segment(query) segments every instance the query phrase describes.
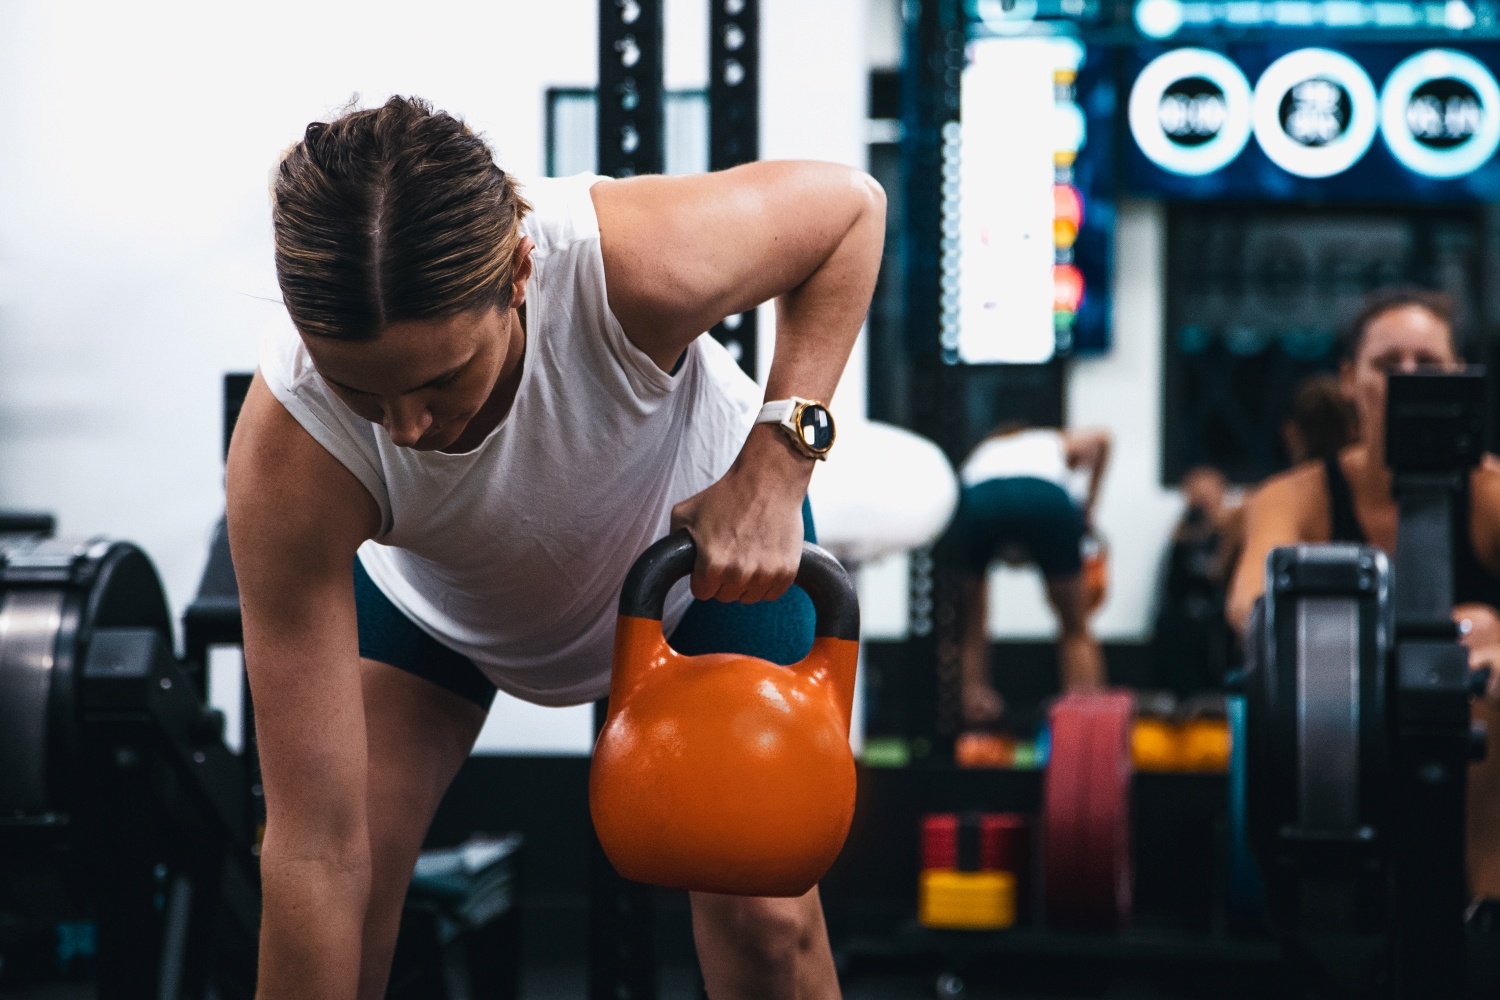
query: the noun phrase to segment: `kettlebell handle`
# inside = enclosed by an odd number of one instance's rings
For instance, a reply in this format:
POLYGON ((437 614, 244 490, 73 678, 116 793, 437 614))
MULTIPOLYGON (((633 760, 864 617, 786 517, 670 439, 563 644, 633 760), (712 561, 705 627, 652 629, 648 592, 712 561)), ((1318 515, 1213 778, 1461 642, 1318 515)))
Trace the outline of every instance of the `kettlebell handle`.
MULTIPOLYGON (((619 606, 620 615, 661 621, 667 593, 676 581, 691 573, 696 560, 696 544, 687 529, 682 528, 655 542, 639 556, 625 579, 619 606)), ((808 593, 816 613, 815 636, 856 641, 859 637, 859 612, 856 588, 850 576, 832 554, 811 543, 804 541, 801 560, 795 583, 808 593)))

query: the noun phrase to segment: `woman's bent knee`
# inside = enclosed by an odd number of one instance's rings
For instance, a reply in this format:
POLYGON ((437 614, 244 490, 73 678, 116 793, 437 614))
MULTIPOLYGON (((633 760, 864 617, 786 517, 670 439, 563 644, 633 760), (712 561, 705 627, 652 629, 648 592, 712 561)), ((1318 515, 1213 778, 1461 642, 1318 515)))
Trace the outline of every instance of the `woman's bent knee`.
POLYGON ((817 942, 821 928, 820 904, 815 892, 796 898, 736 897, 704 894, 693 894, 693 906, 698 919, 709 923, 713 932, 747 958, 757 962, 782 963, 793 960, 812 949, 817 942))

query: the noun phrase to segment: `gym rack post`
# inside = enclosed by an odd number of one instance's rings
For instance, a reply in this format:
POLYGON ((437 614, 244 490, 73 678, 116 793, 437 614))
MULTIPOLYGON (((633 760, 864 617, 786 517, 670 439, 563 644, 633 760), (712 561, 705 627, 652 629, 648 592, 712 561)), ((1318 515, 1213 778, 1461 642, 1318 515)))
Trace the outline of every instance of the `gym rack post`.
MULTIPOLYGON (((597 119, 597 165, 600 174, 621 178, 664 172, 663 0, 599 0, 597 119)), ((589 855, 589 995, 592 1000, 653 1000, 657 996, 654 889, 622 878, 606 858, 591 825, 589 855)), ((601 727, 605 711, 602 702, 595 704, 595 733, 601 727)))
MULTIPOLYGON (((965 21, 960 0, 913 0, 907 5, 905 51, 901 80, 903 202, 906 207, 902 236, 905 292, 904 342, 912 373, 911 398, 912 429, 938 443, 954 464, 961 461, 968 431, 964 410, 964 383, 962 369, 941 351, 943 326, 956 322, 956 291, 945 287, 944 277, 957 264, 957 239, 945 234, 945 222, 956 213, 956 198, 943 195, 944 170, 957 170, 960 86, 964 55, 965 21)), ((961 718, 958 701, 958 599, 956 581, 936 570, 929 550, 912 554, 909 573, 910 663, 935 664, 935 684, 914 685, 910 720, 927 719, 919 728, 933 733, 934 753, 948 755, 961 718)))
MULTIPOLYGON (((759 156, 759 0, 710 0, 709 131, 709 170, 718 171, 757 160, 759 156)), ((743 370, 752 378, 757 377, 757 312, 753 308, 715 323, 710 334, 727 348, 743 370)))

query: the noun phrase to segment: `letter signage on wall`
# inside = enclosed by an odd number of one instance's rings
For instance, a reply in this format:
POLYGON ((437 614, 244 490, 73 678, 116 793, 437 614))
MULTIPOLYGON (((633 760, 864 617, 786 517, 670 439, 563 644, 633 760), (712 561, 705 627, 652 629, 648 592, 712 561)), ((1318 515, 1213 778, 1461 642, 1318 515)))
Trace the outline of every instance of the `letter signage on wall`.
POLYGON ((1404 167, 1424 176, 1445 179, 1468 175, 1488 161, 1500 145, 1500 88, 1493 74, 1474 57, 1454 50, 1432 48, 1409 57, 1395 68, 1387 81, 1381 100, 1381 130, 1389 149, 1404 167))
POLYGON ((1253 121, 1256 138, 1268 158, 1288 172, 1301 177, 1324 178, 1344 172, 1365 154, 1374 138, 1378 123, 1378 103, 1375 87, 1363 69, 1349 57, 1328 49, 1310 48, 1293 51, 1271 63, 1255 86, 1253 121))
POLYGON ((1346 52, 1315 46, 1270 52, 1261 46, 1232 44, 1222 53, 1194 46, 1143 54, 1128 100, 1128 121, 1135 148, 1128 161, 1135 191, 1179 197, 1324 197, 1381 201, 1420 198, 1500 201, 1500 79, 1500 46, 1414 49, 1408 45, 1351 45, 1346 52))
POLYGON ((1184 176, 1203 176, 1223 168, 1241 153, 1251 134, 1251 88, 1244 74, 1233 62, 1218 53, 1200 48, 1183 48, 1167 52, 1151 62, 1138 77, 1129 100, 1129 125, 1139 147, 1158 167, 1184 176))

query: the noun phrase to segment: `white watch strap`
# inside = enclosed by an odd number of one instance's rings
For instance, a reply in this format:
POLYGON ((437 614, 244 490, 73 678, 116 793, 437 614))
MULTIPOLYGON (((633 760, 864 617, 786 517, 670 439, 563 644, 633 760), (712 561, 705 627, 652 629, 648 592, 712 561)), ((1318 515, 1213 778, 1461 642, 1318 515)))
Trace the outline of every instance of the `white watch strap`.
POLYGON ((797 406, 808 401, 798 397, 792 397, 787 399, 770 401, 766 402, 761 408, 755 421, 756 424, 767 423, 779 424, 785 422, 792 414, 797 406))

